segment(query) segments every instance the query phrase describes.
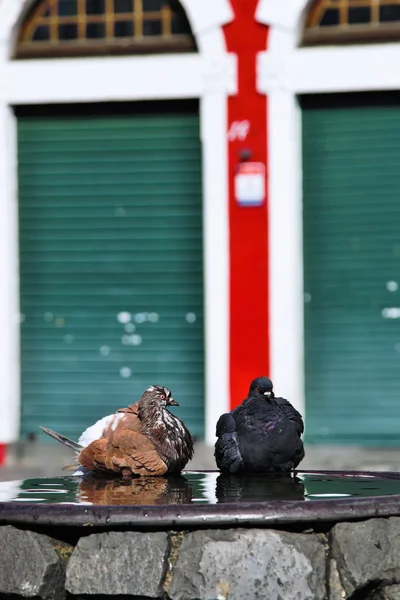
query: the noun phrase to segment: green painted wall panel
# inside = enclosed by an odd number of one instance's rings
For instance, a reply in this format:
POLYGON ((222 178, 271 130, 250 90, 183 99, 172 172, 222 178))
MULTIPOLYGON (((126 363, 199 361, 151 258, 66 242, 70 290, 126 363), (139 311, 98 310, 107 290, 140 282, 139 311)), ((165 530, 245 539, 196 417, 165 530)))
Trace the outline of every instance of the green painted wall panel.
POLYGON ((309 102, 303 109, 303 153, 305 340, 307 437, 310 442, 373 444, 400 444, 400 104, 384 105, 361 96, 359 101, 348 106, 336 106, 332 101, 314 106, 309 102), (386 308, 396 308, 391 317, 386 308))
POLYGON ((137 400, 148 384, 159 383, 169 386, 181 406, 176 412, 185 420, 195 436, 202 436, 204 431, 204 350, 201 155, 198 114, 173 113, 99 117, 19 117, 18 124, 20 227, 21 324, 22 400, 22 434, 39 434, 38 425, 43 424, 76 438, 81 431, 97 419, 137 400), (119 323, 117 316, 123 311, 131 314, 131 323, 119 323))

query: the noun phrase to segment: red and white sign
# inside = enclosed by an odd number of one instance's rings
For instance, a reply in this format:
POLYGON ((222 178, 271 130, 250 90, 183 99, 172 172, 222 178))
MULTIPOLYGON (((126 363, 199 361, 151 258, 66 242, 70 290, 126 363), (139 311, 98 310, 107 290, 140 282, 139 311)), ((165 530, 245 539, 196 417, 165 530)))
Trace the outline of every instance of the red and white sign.
POLYGON ((235 140, 243 141, 247 138, 250 128, 250 120, 243 120, 241 121, 234 121, 231 125, 228 132, 228 140, 231 141, 237 141, 235 140))
POLYGON ((235 194, 236 202, 242 206, 260 206, 264 204, 265 198, 265 165, 260 162, 247 162, 239 164, 235 176, 235 194))

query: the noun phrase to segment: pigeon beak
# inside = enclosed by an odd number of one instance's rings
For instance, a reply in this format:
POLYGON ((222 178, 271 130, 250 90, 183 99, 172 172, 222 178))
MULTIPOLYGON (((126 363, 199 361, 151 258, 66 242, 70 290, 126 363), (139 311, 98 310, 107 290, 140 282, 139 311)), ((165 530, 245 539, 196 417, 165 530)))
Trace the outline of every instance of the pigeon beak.
POLYGON ((167 405, 172 406, 179 406, 179 403, 176 401, 175 401, 171 396, 167 402, 167 405))
POLYGON ((271 392, 269 391, 267 391, 262 394, 268 397, 272 396, 271 395, 271 392))

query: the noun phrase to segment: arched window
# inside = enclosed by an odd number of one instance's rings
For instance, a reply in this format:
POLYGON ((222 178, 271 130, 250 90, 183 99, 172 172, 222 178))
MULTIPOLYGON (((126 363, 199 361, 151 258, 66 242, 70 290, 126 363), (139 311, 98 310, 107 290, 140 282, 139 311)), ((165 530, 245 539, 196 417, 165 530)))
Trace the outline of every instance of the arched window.
POLYGON ((19 35, 16 54, 16 58, 30 58, 62 56, 85 56, 99 54, 119 54, 185 52, 196 51, 196 46, 184 11, 176 0, 100 0, 41 0, 35 3, 23 22, 19 35))
POLYGON ((400 38, 400 0, 316 0, 311 6, 307 16, 303 41, 304 45, 339 44, 381 41, 392 41, 400 38))

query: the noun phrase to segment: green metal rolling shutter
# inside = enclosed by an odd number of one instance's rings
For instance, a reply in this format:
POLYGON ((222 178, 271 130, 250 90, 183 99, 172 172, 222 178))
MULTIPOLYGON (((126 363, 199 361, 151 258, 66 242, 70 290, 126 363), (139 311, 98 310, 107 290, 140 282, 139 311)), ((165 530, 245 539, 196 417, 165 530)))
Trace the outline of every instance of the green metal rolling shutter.
POLYGON ((194 436, 202 436, 204 428, 204 404, 202 222, 201 155, 198 114, 159 114, 83 117, 20 117, 18 123, 19 172, 22 369, 22 434, 37 434, 39 424, 44 424, 74 438, 95 420, 137 400, 149 384, 167 384, 181 407, 175 411, 188 424, 194 436))
POLYGON ((307 437, 310 442, 333 442, 398 445, 400 441, 400 104, 397 97, 364 95, 341 102, 340 98, 310 99, 303 104, 304 258, 305 278, 305 337, 307 437))

